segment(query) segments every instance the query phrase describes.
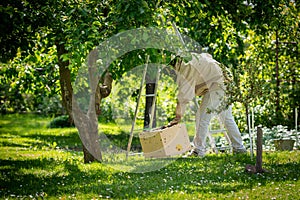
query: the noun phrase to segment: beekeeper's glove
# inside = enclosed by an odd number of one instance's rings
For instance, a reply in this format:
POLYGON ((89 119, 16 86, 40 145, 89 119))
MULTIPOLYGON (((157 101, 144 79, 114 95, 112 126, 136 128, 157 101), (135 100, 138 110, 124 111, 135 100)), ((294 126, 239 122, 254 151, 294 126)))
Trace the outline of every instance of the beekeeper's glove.
POLYGON ((180 123, 181 119, 181 117, 178 117, 174 118, 170 123, 169 121, 168 127, 175 125, 179 123, 180 123))

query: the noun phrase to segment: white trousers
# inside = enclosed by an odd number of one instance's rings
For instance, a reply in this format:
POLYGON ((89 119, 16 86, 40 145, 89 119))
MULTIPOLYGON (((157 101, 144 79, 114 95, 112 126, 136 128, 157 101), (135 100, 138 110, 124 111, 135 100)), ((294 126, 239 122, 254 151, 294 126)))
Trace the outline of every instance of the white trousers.
MULTIPOLYGON (((217 90, 209 91, 202 97, 202 101, 197 111, 196 116, 196 133, 193 142, 196 149, 202 152, 205 152, 206 144, 206 140, 209 133, 209 125, 211 120, 217 113, 208 113, 207 111, 210 109, 216 109, 221 103, 224 96, 224 90, 220 89, 215 89, 217 90)), ((232 110, 231 105, 229 108, 223 111, 218 114, 221 121, 224 125, 228 133, 233 149, 245 149, 241 136, 241 134, 235 121, 232 115, 232 110)))

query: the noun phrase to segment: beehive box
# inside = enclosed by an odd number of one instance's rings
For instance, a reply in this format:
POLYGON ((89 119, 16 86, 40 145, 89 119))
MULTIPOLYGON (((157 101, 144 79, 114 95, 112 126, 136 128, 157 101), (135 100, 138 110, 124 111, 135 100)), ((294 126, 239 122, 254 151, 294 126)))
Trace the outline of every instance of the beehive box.
POLYGON ((185 124, 178 124, 176 125, 162 129, 156 129, 149 131, 140 133, 139 136, 142 147, 143 153, 146 158, 160 158, 172 156, 177 155, 184 153, 190 149, 190 142, 189 138, 185 124))

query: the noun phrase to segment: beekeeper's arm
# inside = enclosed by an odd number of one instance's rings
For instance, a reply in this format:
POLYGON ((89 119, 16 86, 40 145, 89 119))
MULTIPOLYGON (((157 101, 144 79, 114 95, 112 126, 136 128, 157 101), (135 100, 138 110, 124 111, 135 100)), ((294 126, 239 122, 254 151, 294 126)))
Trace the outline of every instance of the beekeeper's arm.
MULTIPOLYGON (((195 81, 193 77, 185 77, 178 74, 177 81, 178 87, 177 104, 175 113, 176 115, 175 119, 170 123, 173 124, 179 123, 184 115, 186 108, 187 103, 194 98, 195 94, 195 81)), ((193 74, 188 74, 191 76, 193 76, 193 74)))

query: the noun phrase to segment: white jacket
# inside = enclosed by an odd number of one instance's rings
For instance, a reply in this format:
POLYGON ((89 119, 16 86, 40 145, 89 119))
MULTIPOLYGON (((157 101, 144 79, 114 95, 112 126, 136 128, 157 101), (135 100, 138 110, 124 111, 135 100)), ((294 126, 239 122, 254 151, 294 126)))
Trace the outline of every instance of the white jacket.
POLYGON ((182 62, 181 64, 177 64, 175 67, 177 74, 178 94, 177 98, 180 104, 186 104, 196 96, 200 96, 205 94, 208 90, 212 91, 220 88, 224 89, 223 76, 222 70, 219 66, 219 63, 215 60, 214 60, 210 54, 206 53, 196 54, 198 53, 192 53, 192 60, 187 63, 182 62))

